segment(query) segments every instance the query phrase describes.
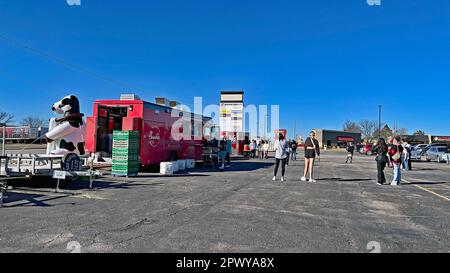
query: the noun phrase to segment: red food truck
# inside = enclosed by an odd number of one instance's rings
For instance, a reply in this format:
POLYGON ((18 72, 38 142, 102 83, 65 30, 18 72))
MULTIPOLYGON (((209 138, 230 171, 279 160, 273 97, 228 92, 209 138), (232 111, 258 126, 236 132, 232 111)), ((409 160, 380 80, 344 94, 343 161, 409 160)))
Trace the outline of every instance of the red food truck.
POLYGON ((86 150, 90 153, 97 153, 104 157, 111 157, 112 153, 112 136, 114 130, 133 130, 140 131, 140 164, 145 167, 158 164, 165 161, 169 161, 179 159, 190 159, 201 160, 204 140, 204 128, 210 125, 211 118, 205 117, 181 110, 176 107, 147 102, 135 97, 132 99, 110 100, 98 100, 94 102, 93 116, 87 118, 86 133, 86 150), (172 130, 174 126, 177 126, 176 131, 185 136, 183 139, 174 138, 172 130), (183 120, 183 125, 179 126, 181 120, 183 120))

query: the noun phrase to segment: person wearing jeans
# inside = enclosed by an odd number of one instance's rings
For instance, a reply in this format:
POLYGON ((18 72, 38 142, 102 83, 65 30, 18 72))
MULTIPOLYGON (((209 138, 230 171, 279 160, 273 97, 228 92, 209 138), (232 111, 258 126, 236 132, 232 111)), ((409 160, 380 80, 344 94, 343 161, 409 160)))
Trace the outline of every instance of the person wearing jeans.
POLYGON ((394 169, 394 177, 391 184, 393 186, 400 186, 401 182, 401 172, 402 158, 403 148, 401 144, 401 138, 398 136, 396 136, 393 141, 393 145, 391 147, 389 151, 390 158, 394 169))
POLYGON ((285 180, 285 171, 288 154, 287 156, 287 143, 284 139, 284 135, 280 134, 278 139, 275 143, 275 161, 276 159, 275 165, 273 181, 276 181, 276 178, 280 164, 281 163, 282 174, 281 181, 282 182, 286 181, 285 180))
POLYGON ((292 161, 296 161, 297 159, 297 146, 298 146, 296 141, 294 140, 292 140, 291 145, 291 159, 292 161))

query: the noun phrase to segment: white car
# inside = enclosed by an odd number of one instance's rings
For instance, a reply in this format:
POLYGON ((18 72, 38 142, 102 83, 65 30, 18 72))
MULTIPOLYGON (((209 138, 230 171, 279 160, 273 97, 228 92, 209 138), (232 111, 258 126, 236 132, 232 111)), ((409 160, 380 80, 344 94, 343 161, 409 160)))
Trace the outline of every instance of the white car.
POLYGON ((447 147, 442 147, 436 146, 438 147, 430 147, 430 149, 426 152, 425 156, 427 161, 429 162, 433 160, 435 160, 440 163, 442 162, 446 162, 447 160, 447 155, 448 151, 447 147))
POLYGON ((446 153, 443 158, 444 159, 446 163, 450 164, 450 153, 446 153))

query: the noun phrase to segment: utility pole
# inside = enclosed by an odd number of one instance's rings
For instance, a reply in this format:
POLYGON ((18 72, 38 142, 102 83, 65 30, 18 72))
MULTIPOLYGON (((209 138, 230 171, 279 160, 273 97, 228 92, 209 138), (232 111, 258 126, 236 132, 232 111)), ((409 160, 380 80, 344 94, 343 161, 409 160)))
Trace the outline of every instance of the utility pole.
POLYGON ((2 156, 6 156, 6 126, 3 126, 2 135, 2 156))
POLYGON ((267 125, 267 119, 268 115, 266 114, 265 113, 264 120, 264 140, 266 140, 267 125))
POLYGON ((295 142, 296 138, 296 119, 294 122, 294 134, 293 139, 295 142))
POLYGON ((379 115, 378 130, 379 138, 381 138, 381 127, 382 111, 382 107, 380 104, 379 109, 379 115))

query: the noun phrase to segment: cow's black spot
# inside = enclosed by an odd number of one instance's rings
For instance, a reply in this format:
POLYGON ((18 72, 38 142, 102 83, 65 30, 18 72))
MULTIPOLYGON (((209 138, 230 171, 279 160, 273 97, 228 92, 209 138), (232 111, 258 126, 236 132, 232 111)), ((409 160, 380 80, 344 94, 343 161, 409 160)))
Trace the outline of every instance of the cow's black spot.
POLYGON ((84 144, 86 143, 78 143, 77 146, 80 153, 80 155, 84 155, 85 153, 85 149, 84 144))
POLYGON ((65 140, 61 140, 60 147, 61 149, 65 149, 71 152, 75 151, 76 149, 76 148, 72 142, 66 142, 65 140))
POLYGON ((74 120, 70 120, 69 122, 71 126, 76 128, 80 128, 80 127, 83 123, 82 119, 80 117, 78 120, 78 118, 74 120))

